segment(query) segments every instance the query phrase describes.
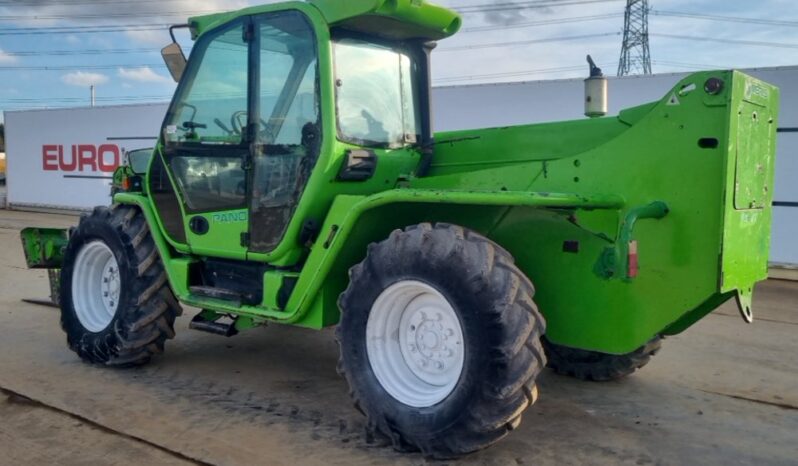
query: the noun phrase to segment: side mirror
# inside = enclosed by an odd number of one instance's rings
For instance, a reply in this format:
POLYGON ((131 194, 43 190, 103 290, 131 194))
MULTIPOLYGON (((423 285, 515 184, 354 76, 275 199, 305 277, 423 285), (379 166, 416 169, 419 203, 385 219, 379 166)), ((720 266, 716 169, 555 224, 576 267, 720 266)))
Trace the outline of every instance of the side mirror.
POLYGON ((167 67, 175 82, 179 82, 186 68, 187 61, 181 47, 178 43, 174 42, 162 49, 161 54, 167 67))
POLYGON ((127 153, 127 162, 133 173, 137 175, 142 175, 146 174, 154 149, 152 148, 148 148, 146 149, 134 150, 127 153))

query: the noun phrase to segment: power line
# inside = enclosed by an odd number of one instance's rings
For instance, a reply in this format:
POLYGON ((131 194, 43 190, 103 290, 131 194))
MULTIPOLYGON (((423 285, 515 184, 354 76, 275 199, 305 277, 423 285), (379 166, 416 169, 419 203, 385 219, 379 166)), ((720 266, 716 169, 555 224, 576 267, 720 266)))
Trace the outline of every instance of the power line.
POLYGON ((84 55, 126 54, 149 53, 157 53, 159 50, 148 48, 142 48, 134 49, 87 49, 65 50, 37 51, 8 51, 4 50, 4 55, 9 56, 23 57, 36 56, 61 56, 84 55))
POLYGON ((754 24, 774 26, 798 27, 798 21, 778 20, 755 18, 739 17, 711 15, 673 11, 652 10, 652 14, 658 16, 675 17, 714 21, 739 23, 748 24, 754 24))
POLYGON ((163 25, 143 26, 114 26, 92 27, 79 27, 41 28, 26 28, 0 29, 0 36, 13 36, 36 35, 59 34, 85 34, 104 33, 127 32, 156 31, 166 31, 168 24, 163 25))
POLYGON ((754 41, 730 39, 712 37, 698 36, 692 36, 658 33, 652 33, 651 36, 681 40, 712 42, 717 42, 727 44, 732 44, 767 47, 778 48, 798 49, 798 44, 763 41, 754 41))
POLYGON ((480 79, 526 76, 527 75, 553 73, 558 72, 577 71, 587 69, 583 64, 578 66, 572 66, 552 68, 528 70, 512 72, 494 73, 486 74, 470 75, 452 76, 434 79, 433 82, 438 83, 443 83, 455 81, 462 81, 480 79))
POLYGON ((466 33, 475 32, 524 28, 557 24, 592 21, 619 17, 624 16, 621 14, 614 14, 595 15, 575 17, 546 20, 532 22, 516 23, 506 25, 490 26, 483 26, 466 28, 461 31, 466 33))
POLYGON ((542 1, 522 2, 504 2, 488 4, 472 5, 454 8, 457 12, 466 14, 515 10, 533 9, 542 8, 557 8, 566 6, 590 4, 601 3, 616 2, 620 0, 543 0, 542 1))
POLYGON ((128 69, 151 68, 165 68, 165 64, 162 63, 158 64, 139 65, 131 64, 99 65, 90 65, 38 66, 4 66, 0 67, 0 72, 5 71, 59 71, 82 70, 105 70, 123 68, 128 69))
POLYGON ((612 32, 607 33, 589 34, 584 35, 561 37, 555 37, 539 39, 495 43, 481 44, 475 44, 463 46, 444 48, 438 51, 439 53, 446 52, 451 52, 500 47, 504 47, 545 43, 578 40, 619 35, 618 33, 612 32))
POLYGON ((687 63, 674 61, 662 60, 655 60, 654 63, 669 66, 671 66, 689 69, 702 70, 717 70, 728 69, 732 67, 705 64, 687 63))
POLYGON ((188 0, 81 0, 72 2, 64 1, 56 1, 48 2, 40 1, 33 5, 26 3, 21 3, 17 1, 0 1, 0 8, 20 7, 29 8, 33 7, 52 6, 62 7, 65 6, 83 6, 88 5, 92 6, 99 5, 110 5, 115 6, 125 4, 160 3, 158 4, 171 3, 188 3, 188 0))
POLYGON ((211 14, 220 12, 220 10, 201 10, 197 11, 167 12, 139 12, 135 13, 131 12, 125 13, 73 15, 69 15, 65 14, 61 15, 20 16, 0 16, 0 21, 40 21, 86 19, 98 19, 118 17, 124 18, 139 17, 168 17, 177 16, 186 17, 194 15, 211 14))
MULTIPOLYGON (((86 97, 52 97, 48 98, 18 98, 0 99, 1 102, 16 104, 35 103, 62 102, 82 102, 86 101, 86 97)), ((173 97, 170 95, 142 95, 140 96, 111 96, 97 97, 96 101, 127 101, 150 100, 162 99, 169 100, 173 97)))
MULTIPOLYGON (((0 105, 11 104, 17 105, 32 104, 44 104, 48 103, 57 104, 62 104, 78 102, 85 102, 87 97, 75 97, 73 98, 62 98, 38 99, 0 100, 0 105)), ((172 96, 131 96, 127 97, 98 97, 94 100, 102 102, 128 102, 147 101, 170 100, 172 96)))
POLYGON ((172 24, 166 23, 151 23, 129 24, 116 24, 95 25, 85 26, 62 26, 40 27, 20 27, 11 29, 14 31, 25 31, 32 30, 30 31, 49 30, 80 30, 85 29, 108 28, 135 27, 160 27, 162 26, 167 27, 172 24))
POLYGON ((756 68, 756 66, 739 66, 717 65, 709 64, 689 63, 665 60, 656 60, 654 63, 664 65, 693 70, 707 71, 714 70, 747 69, 756 68))

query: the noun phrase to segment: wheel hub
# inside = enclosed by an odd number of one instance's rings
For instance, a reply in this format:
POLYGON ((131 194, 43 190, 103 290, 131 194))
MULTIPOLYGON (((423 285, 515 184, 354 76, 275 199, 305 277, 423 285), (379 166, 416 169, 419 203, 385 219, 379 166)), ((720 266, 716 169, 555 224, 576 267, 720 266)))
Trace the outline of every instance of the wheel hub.
POLYGON ((113 312, 115 309, 119 299, 121 285, 119 277, 119 271, 114 261, 109 260, 104 267, 102 275, 102 282, 101 289, 103 297, 103 302, 109 312, 113 312))
POLYGON ((401 327, 406 328, 406 342, 402 347, 403 355, 411 370, 416 376, 431 384, 442 384, 441 376, 454 366, 462 349, 462 341, 455 337, 455 328, 459 326, 459 322, 452 322, 450 315, 430 307, 425 307, 417 310, 405 313, 401 327))
POLYGON ((84 245, 77 254, 72 271, 72 277, 71 298, 74 311, 78 319, 86 330, 96 333, 102 331, 110 325, 117 311, 122 288, 121 277, 118 264, 114 255, 110 248, 103 241, 93 241, 84 245))
POLYGON ((436 288, 421 282, 408 280, 397 283, 386 289, 375 301, 368 319, 366 334, 368 356, 373 372, 384 389, 398 401, 413 407, 427 407, 435 405, 449 396, 456 386, 464 367, 465 353, 463 332, 458 315, 445 297, 436 288))

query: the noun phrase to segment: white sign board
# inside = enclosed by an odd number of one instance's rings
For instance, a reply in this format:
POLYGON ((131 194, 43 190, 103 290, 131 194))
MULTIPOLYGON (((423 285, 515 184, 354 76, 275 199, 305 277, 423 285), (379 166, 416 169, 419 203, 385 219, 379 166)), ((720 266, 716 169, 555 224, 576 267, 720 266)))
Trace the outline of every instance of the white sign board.
POLYGON ((5 113, 5 128, 6 136, 8 205, 13 208, 27 207, 76 210, 109 204, 111 179, 114 169, 122 162, 123 150, 132 150, 153 146, 166 111, 166 104, 9 112, 5 113))

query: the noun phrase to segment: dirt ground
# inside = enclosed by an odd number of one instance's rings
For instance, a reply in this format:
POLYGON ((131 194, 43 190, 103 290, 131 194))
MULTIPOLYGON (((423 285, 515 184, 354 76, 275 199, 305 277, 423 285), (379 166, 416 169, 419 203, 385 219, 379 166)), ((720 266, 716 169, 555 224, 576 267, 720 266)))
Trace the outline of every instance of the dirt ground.
MULTIPOLYGON (((24 226, 69 226, 75 217, 0 211, 0 465, 59 464, 130 464, 295 465, 428 464, 420 455, 395 453, 384 440, 366 436, 362 417, 350 406, 345 383, 336 373, 337 350, 331 331, 316 332, 270 325, 229 339, 187 330, 191 309, 178 321, 178 337, 168 344, 166 354, 147 367, 133 370, 107 370, 84 365, 66 348, 56 309, 21 303, 21 298, 44 298, 49 293, 45 271, 26 271, 17 231, 24 226)), ((728 304, 685 333, 667 340, 662 351, 643 371, 623 381, 603 384, 581 382, 546 372, 540 377, 541 400, 526 413, 522 426, 497 446, 457 462, 465 465, 660 464, 732 465, 737 464, 798 464, 798 283, 771 280, 756 290, 754 325, 744 325, 734 306, 728 304)))

